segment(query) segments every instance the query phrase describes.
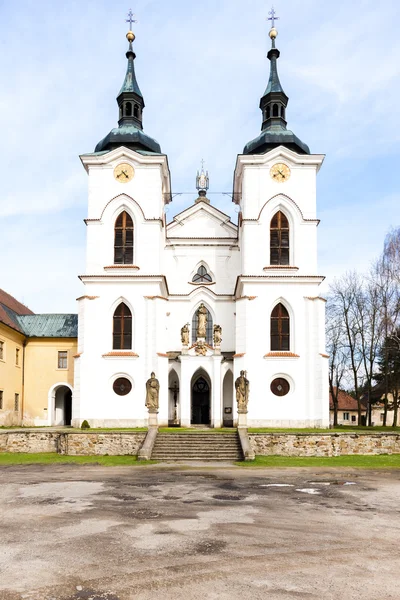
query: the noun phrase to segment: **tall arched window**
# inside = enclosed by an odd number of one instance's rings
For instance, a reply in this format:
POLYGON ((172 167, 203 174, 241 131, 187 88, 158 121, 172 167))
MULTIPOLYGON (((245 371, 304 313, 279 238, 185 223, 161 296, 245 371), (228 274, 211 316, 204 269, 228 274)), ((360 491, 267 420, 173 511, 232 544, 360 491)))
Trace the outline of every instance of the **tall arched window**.
POLYGON ((117 308, 114 313, 113 320, 113 350, 130 350, 132 347, 132 313, 126 304, 122 302, 117 308))
POLYGON ((134 228, 132 219, 130 215, 124 211, 119 216, 116 221, 115 226, 114 251, 114 264, 133 264, 133 234, 134 228))
POLYGON ((134 106, 134 117, 138 118, 139 116, 139 107, 136 103, 134 106))
POLYGON ((271 109, 270 105, 268 105, 266 111, 266 117, 268 120, 271 116, 271 109))
POLYGON ((279 108, 278 104, 274 104, 273 107, 273 115, 274 117, 278 117, 279 115, 279 108))
POLYGON ((290 351, 290 318, 287 309, 280 303, 276 305, 271 314, 271 351, 290 351))
POLYGON ((270 229, 270 265, 289 265, 289 225, 287 217, 280 211, 278 211, 271 220, 270 229))
POLYGON ((125 107, 125 116, 132 116, 132 106, 131 102, 126 102, 125 107))
MULTIPOLYGON (((213 345, 213 322, 211 314, 206 307, 207 313, 206 339, 206 344, 213 345)), ((197 308, 193 316, 192 323, 192 343, 195 343, 197 338, 197 331, 198 323, 197 308)))

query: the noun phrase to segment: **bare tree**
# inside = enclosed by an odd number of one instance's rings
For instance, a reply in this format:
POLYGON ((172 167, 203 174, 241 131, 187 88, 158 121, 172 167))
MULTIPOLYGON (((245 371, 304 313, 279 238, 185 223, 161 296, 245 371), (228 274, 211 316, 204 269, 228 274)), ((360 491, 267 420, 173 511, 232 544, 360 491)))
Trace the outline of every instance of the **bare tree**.
POLYGON ((346 354, 348 356, 349 368, 353 382, 354 390, 358 406, 358 425, 362 425, 362 415, 363 409, 361 400, 362 380, 363 374, 361 368, 363 365, 363 357, 360 351, 361 341, 360 320, 357 311, 357 300, 358 296, 362 291, 362 279, 358 273, 354 271, 348 272, 339 279, 335 279, 330 288, 330 301, 336 318, 343 323, 346 354))
MULTIPOLYGON (((387 340, 391 339, 391 343, 396 343, 398 327, 400 304, 400 286, 397 277, 393 277, 395 271, 391 263, 391 256, 386 254, 386 243, 384 250, 374 267, 374 272, 375 282, 378 288, 379 294, 380 311, 382 342, 381 344, 382 376, 381 380, 384 388, 384 406, 383 425, 387 426, 388 398, 389 389, 388 352, 388 345, 387 340)), ((396 251, 393 255, 396 256, 396 251)))
POLYGON ((337 312, 337 307, 334 302, 331 303, 328 296, 327 310, 326 345, 329 356, 329 387, 332 400, 334 417, 333 424, 335 428, 338 424, 338 399, 341 384, 347 370, 348 362, 348 356, 344 329, 341 314, 337 312))

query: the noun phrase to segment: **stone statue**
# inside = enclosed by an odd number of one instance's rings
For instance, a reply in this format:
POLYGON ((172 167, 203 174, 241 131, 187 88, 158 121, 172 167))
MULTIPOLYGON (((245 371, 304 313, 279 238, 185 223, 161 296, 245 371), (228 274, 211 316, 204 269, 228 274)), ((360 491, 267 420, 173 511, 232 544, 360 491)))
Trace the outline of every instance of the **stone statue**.
POLYGON ((145 406, 148 408, 149 412, 153 411, 157 411, 159 407, 159 392, 160 386, 159 382, 156 378, 154 372, 151 373, 151 378, 147 380, 146 385, 146 401, 145 406))
POLYGON ((218 325, 214 325, 213 332, 214 347, 220 347, 222 339, 222 327, 218 325))
POLYGON ((207 351, 207 347, 205 343, 201 341, 200 341, 196 343, 196 345, 195 349, 196 355, 202 356, 206 356, 207 351))
POLYGON ((238 413, 247 413, 247 409, 249 397, 249 381, 246 377, 246 371, 242 370, 239 377, 235 380, 236 397, 238 409, 238 413))
POLYGON ((187 322, 181 329, 181 337, 182 345, 184 346, 188 346, 189 344, 189 325, 187 322))
POLYGON ((198 321, 198 325, 196 335, 197 333, 197 338, 205 338, 206 336, 207 318, 208 312, 204 305, 205 304, 201 304, 197 312, 198 321))

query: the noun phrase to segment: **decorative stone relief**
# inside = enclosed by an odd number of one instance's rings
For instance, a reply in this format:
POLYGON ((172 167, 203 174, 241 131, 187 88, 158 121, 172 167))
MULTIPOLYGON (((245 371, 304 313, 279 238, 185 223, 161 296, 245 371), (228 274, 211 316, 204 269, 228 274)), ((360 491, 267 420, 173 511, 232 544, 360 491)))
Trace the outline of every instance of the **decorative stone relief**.
POLYGON ((248 410, 247 411, 249 396, 249 381, 246 377, 247 371, 242 370, 239 377, 235 380, 236 397, 238 409, 238 414, 247 414, 248 410))
POLYGON ((146 399, 145 406, 148 408, 149 412, 158 412, 159 404, 159 392, 160 386, 159 381, 156 379, 154 371, 153 373, 152 371, 150 379, 147 380, 146 385, 146 399))
POLYGON ((206 338, 207 319, 208 313, 208 312, 203 303, 202 303, 197 311, 198 323, 197 331, 196 332, 197 338, 206 338))
POLYGON ((181 341, 183 346, 189 346, 190 333, 189 330, 189 323, 186 323, 181 329, 181 341))

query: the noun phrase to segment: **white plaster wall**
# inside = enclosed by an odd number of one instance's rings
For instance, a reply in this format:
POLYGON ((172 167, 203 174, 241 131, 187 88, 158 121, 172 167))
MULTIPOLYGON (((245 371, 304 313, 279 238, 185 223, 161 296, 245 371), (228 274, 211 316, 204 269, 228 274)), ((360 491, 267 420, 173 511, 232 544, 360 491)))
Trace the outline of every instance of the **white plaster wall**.
MULTIPOLYGON (((211 380, 213 426, 221 425, 223 417, 223 381, 227 368, 233 368, 235 380, 241 369, 247 369, 251 390, 248 418, 250 425, 324 425, 328 424, 327 360, 320 355, 324 353, 324 307, 322 301, 311 301, 304 298, 319 296, 318 282, 295 279, 261 278, 257 281, 244 281, 240 292, 242 296, 255 296, 254 300, 235 300, 234 291, 239 274, 262 276, 269 260, 269 228, 272 215, 279 209, 287 214, 291 228, 292 264, 300 269, 295 275, 316 275, 316 222, 306 222, 305 218, 315 219, 316 192, 314 183, 319 160, 306 157, 310 164, 302 165, 293 153, 276 150, 258 159, 259 165, 245 164, 242 171, 243 190, 241 205, 244 220, 237 241, 235 227, 210 206, 195 205, 179 216, 181 224, 175 221, 169 229, 175 238, 167 238, 163 222, 164 195, 167 188, 165 157, 146 157, 121 149, 100 157, 88 159, 89 179, 89 220, 87 230, 87 275, 101 275, 106 277, 85 279, 86 295, 97 299, 83 298, 80 302, 78 352, 73 411, 73 425, 87 418, 92 425, 146 425, 148 416, 145 406, 145 383, 153 370, 161 383, 159 422, 166 425, 171 412, 167 375, 173 367, 179 379, 179 411, 182 425, 190 425, 191 382, 195 373, 202 368, 211 380), (179 362, 167 360, 166 352, 181 350, 180 330, 192 317, 200 303, 204 303, 212 315, 214 323, 222 326, 222 352, 236 352, 235 363, 223 361, 221 356, 181 356, 179 362), (123 209, 131 214, 135 228, 134 263, 138 269, 103 269, 113 264, 114 221, 123 209), (291 349, 299 358, 263 358, 269 351, 270 312, 279 300, 286 305, 291 316, 291 349), (112 318, 115 309, 121 300, 127 303, 133 314, 133 350, 138 357, 112 357, 102 356, 112 351, 112 318), (269 168, 280 160, 291 165, 292 177, 281 187, 270 179, 269 168), (123 185, 114 180, 113 168, 121 162, 129 162, 136 169, 133 181, 123 185), (292 385, 287 397, 277 398, 270 391, 270 382, 277 376, 286 376, 292 385), (193 286, 191 279, 200 264, 205 264, 214 279, 211 286, 193 286), (118 397, 112 390, 113 381, 122 375, 131 380, 133 388, 128 396, 118 397), (161 279, 145 279, 145 275, 165 275, 168 293, 161 279), (204 238, 190 241, 190 237, 204 238)), ((235 401, 233 419, 237 418, 235 401)))

